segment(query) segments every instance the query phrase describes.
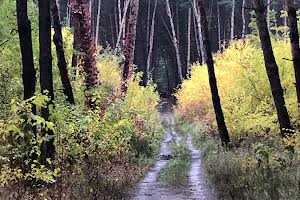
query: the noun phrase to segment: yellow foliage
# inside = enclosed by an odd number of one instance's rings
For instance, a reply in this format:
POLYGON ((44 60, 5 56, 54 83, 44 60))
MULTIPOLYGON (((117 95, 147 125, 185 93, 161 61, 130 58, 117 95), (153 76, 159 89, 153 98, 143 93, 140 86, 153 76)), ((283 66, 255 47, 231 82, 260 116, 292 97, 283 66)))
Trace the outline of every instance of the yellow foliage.
MULTIPOLYGON (((214 56, 215 64, 215 69, 221 101, 223 107, 228 128, 232 134, 237 135, 244 133, 264 134, 265 133, 278 133, 277 116, 275 110, 269 82, 266 72, 262 53, 261 49, 255 46, 255 37, 252 41, 248 41, 244 45, 242 41, 237 41, 231 44, 223 53, 219 53, 214 56)), ((197 120, 206 121, 210 123, 214 121, 214 115, 208 78, 207 68, 195 63, 192 67, 191 78, 183 83, 181 88, 176 95, 179 103, 178 112, 181 117, 193 120, 197 120)), ((276 59, 280 69, 279 69, 282 85, 284 89, 286 102, 289 112, 295 122, 298 114, 297 110, 296 93, 294 85, 294 76, 293 63, 282 58, 291 58, 290 44, 286 41, 273 41, 273 47, 276 59)))

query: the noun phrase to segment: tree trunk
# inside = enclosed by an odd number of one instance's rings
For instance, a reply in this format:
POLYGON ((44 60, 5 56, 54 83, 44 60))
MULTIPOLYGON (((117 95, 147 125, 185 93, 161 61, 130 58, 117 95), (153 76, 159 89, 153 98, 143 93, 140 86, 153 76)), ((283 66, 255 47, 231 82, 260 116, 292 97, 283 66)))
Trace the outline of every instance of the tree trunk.
POLYGON ((50 2, 51 6, 51 10, 53 22, 54 32, 53 40, 55 44, 59 71, 60 71, 60 77, 62 82, 63 90, 63 91, 67 98, 67 101, 71 104, 75 104, 75 102, 71 84, 68 72, 67 62, 65 56, 64 48, 63 43, 62 29, 61 26, 60 21, 57 4, 56 5, 56 0, 51 0, 50 2))
POLYGON ((187 33, 188 34, 187 41, 188 39, 187 44, 188 44, 187 47, 188 45, 187 49, 188 47, 187 52, 187 71, 189 75, 189 71, 191 56, 191 9, 189 9, 188 12, 188 26, 187 24, 188 28, 187 33))
POLYGON ((214 63, 212 55, 211 44, 209 38, 208 26, 206 16, 206 12, 204 2, 204 0, 200 0, 199 3, 199 7, 201 15, 201 19, 203 30, 204 41, 205 45, 205 49, 207 57, 207 65, 209 77, 209 81, 211 90, 213 104, 219 131, 222 144, 226 145, 230 142, 230 138, 228 132, 225 122, 223 111, 221 105, 220 99, 218 91, 217 82, 214 69, 214 63))
POLYGON ((246 41, 246 9, 247 3, 246 1, 248 0, 243 0, 242 7, 242 19, 243 23, 242 34, 242 39, 245 44, 246 41))
POLYGON ((271 18, 270 13, 271 15, 271 0, 268 0, 267 3, 267 22, 268 30, 270 31, 271 18))
POLYGON ((199 62, 201 59, 201 53, 199 41, 197 26, 196 18, 195 14, 193 14, 193 18, 194 32, 196 45, 198 58, 199 62))
POLYGON ((290 122, 290 118, 286 106, 284 96, 283 87, 282 89, 279 73, 278 66, 275 59, 273 51, 270 37, 267 24, 266 17, 265 8, 263 0, 253 0, 253 3, 256 15, 256 20, 257 24, 263 52, 264 55, 265 65, 267 73, 271 87, 272 93, 274 100, 280 126, 282 137, 284 137, 291 133, 292 128, 290 122))
POLYGON ((172 36, 172 40, 176 55, 177 66, 178 68, 178 73, 180 81, 181 84, 183 80, 182 70, 182 66, 180 56, 179 48, 176 34, 174 24, 174 22, 170 6, 169 0, 166 0, 166 4, 167 14, 168 15, 171 27, 172 36))
MULTIPOLYGON (((128 80, 132 78, 133 70, 134 54, 135 49, 136 31, 137 20, 139 9, 139 0, 132 0, 130 6, 130 14, 128 24, 128 30, 126 34, 125 45, 124 50, 125 60, 121 67, 122 74, 121 79, 122 77, 121 84, 121 96, 124 96, 127 92, 127 86, 128 80)), ((124 13, 123 19, 127 16, 124 13)))
POLYGON ((220 13, 220 9, 219 0, 217 0, 217 11, 218 25, 218 47, 220 52, 222 50, 222 46, 221 33, 221 26, 220 13))
POLYGON ((96 51, 95 42, 92 33, 91 23, 89 9, 87 5, 86 0, 72 0, 71 8, 72 12, 72 19, 74 26, 74 40, 77 41, 76 47, 78 52, 84 53, 84 56, 82 56, 82 68, 84 72, 85 78, 84 82, 86 93, 86 105, 90 108, 94 109, 96 105, 95 106, 95 102, 92 101, 91 96, 88 91, 98 86, 99 84, 98 75, 99 73, 96 64, 96 51))
MULTIPOLYGON (((150 34, 149 48, 147 62, 147 71, 146 69, 147 77, 148 82, 150 79, 150 71, 151 63, 153 48, 154 39, 155 25, 155 20, 157 5, 158 0, 155 0, 155 2, 152 18, 150 34)), ((150 13, 150 10, 149 11, 150 13)))
POLYGON ((199 2, 202 0, 193 0, 193 7, 192 5, 196 19, 198 31, 198 38, 197 38, 199 42, 199 46, 201 53, 201 58, 202 64, 205 64, 207 59, 207 54, 206 56, 205 49, 206 47, 204 46, 203 39, 202 29, 201 20, 201 16, 202 14, 199 10, 198 12, 199 2))
MULTIPOLYGON (((33 50, 32 44, 31 25, 27 12, 28 12, 27 5, 27 0, 17 0, 17 13, 18 31, 20 43, 22 62, 22 74, 24 90, 24 100, 28 99, 34 96, 36 89, 35 91, 36 81, 36 73, 34 65, 33 50)), ((32 111, 35 115, 36 111, 35 106, 34 108, 33 106, 32 111)))
POLYGON ((99 43, 99 36, 100 26, 100 22, 101 8, 102 0, 99 0, 98 3, 97 19, 96 26, 96 33, 95 37, 96 43, 96 47, 99 43))
POLYGON ((290 39, 292 52, 295 75, 296 85, 297 98, 298 106, 300 105, 300 55, 299 40, 299 36, 297 20, 297 15, 295 5, 295 1, 293 0, 285 0, 287 6, 288 12, 289 25, 290 33, 290 39))
POLYGON ((232 0, 232 6, 231 21, 231 30, 230 35, 231 33, 230 37, 230 39, 232 42, 235 38, 235 4, 236 4, 235 0, 232 0))
MULTIPOLYGON (((121 42, 122 34, 123 36, 126 29, 126 21, 127 13, 129 6, 130 1, 128 0, 127 0, 124 5, 124 11, 120 25, 120 29, 117 40, 116 47, 117 48, 119 48, 121 44, 121 42)), ((123 38, 124 40, 124 37, 123 38)))
MULTIPOLYGON (((48 122, 50 113, 49 112, 49 107, 53 102, 54 98, 53 83, 52 64, 51 45, 51 22, 50 5, 50 1, 39 0, 39 32, 40 54, 39 62, 40 64, 40 78, 41 92, 46 95, 50 98, 50 100, 45 108, 42 108, 41 115, 48 122)), ((41 160, 42 164, 47 164, 46 160, 47 158, 54 159, 55 155, 54 138, 52 138, 47 141, 43 141, 41 147, 41 160)), ((45 138, 46 135, 53 136, 53 131, 44 129, 42 130, 42 134, 45 138)))
MULTIPOLYGON (((146 39, 146 43, 147 51, 149 50, 150 43, 149 39, 150 41, 150 30, 151 32, 150 28, 150 24, 151 10, 151 0, 148 0, 148 4, 147 15, 147 26, 146 39)), ((149 52, 147 52, 148 53, 149 55, 149 52)))

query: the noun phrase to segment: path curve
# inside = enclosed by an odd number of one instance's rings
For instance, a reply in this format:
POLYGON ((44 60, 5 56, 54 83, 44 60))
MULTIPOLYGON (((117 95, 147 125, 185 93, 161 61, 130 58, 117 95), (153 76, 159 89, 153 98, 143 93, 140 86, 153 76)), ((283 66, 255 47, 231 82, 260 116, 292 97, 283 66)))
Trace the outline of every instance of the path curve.
POLYGON ((191 157, 192 161, 189 173, 189 187, 187 192, 183 193, 179 193, 175 190, 169 186, 159 181, 159 175, 162 169, 163 169, 167 166, 168 162, 166 158, 170 156, 172 152, 169 145, 174 139, 178 145, 182 139, 175 131, 175 123, 174 114, 170 111, 161 113, 161 120, 165 122, 170 128, 165 134, 164 140, 161 144, 160 153, 160 158, 150 170, 143 180, 142 179, 135 189, 135 193, 131 199, 134 200, 197 200, 216 200, 211 189, 210 190, 206 175, 203 168, 201 160, 202 160, 201 152, 195 148, 192 143, 192 137, 189 135, 186 141, 191 153, 191 157))

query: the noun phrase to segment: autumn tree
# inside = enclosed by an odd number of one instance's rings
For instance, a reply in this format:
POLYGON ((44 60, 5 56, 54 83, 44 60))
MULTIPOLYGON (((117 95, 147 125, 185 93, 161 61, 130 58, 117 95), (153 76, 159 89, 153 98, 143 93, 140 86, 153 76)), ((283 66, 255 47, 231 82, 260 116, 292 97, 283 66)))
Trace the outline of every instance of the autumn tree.
POLYGON ((121 89, 122 97, 127 91, 127 86, 128 80, 132 77, 133 71, 134 53, 135 49, 136 31, 137 19, 139 11, 139 0, 132 0, 130 3, 130 11, 129 15, 127 31, 125 40, 125 44, 123 52, 125 57, 125 61, 122 63, 121 70, 121 89))
POLYGON ((90 11, 86 0, 71 0, 71 15, 72 19, 71 20, 74 27, 74 38, 76 51, 80 52, 84 54, 81 58, 81 63, 85 78, 84 83, 86 91, 86 105, 94 109, 95 105, 88 91, 98 86, 100 82, 99 83, 98 75, 99 73, 96 64, 96 48, 94 39, 92 33, 91 24, 91 20, 90 11))
POLYGON ((259 35, 261 42, 262 49, 264 57, 265 65, 272 92, 273 97, 275 104, 276 109, 281 132, 281 134, 283 137, 287 136, 291 129, 292 129, 288 112, 286 106, 283 89, 281 83, 278 66, 275 59, 272 46, 269 32, 266 17, 266 8, 264 4, 263 0, 253 0, 253 5, 255 10, 256 16, 256 21, 258 28, 259 35))

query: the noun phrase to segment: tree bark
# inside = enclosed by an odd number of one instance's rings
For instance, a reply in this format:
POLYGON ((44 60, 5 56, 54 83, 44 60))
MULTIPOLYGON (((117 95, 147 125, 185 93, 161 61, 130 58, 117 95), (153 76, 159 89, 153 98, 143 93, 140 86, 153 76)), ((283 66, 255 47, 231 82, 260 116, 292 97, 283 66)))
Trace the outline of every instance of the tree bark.
POLYGON ((218 47, 220 52, 222 50, 222 46, 221 33, 221 26, 220 13, 220 9, 219 0, 217 0, 217 11, 218 25, 218 47))
MULTIPOLYGON (((36 81, 36 71, 34 65, 33 51, 32 42, 31 25, 27 12, 28 12, 27 5, 27 0, 17 0, 17 13, 18 31, 20 43, 22 62, 22 74, 24 90, 24 100, 28 99, 34 96, 36 89, 35 91, 36 81)), ((34 106, 31 111, 35 114, 36 110, 34 106)))
POLYGON ((247 3, 246 1, 248 0, 243 0, 242 7, 242 19, 243 23, 242 34, 242 39, 245 44, 246 41, 246 9, 247 3))
POLYGON ((205 52, 205 48, 206 48, 203 42, 203 37, 201 21, 201 16, 202 14, 199 10, 198 12, 199 2, 202 0, 193 0, 193 8, 194 14, 196 18, 198 33, 198 38, 197 38, 199 42, 199 46, 201 53, 201 58, 202 64, 205 64, 207 59, 207 56, 205 52))
POLYGON ((231 26, 230 39, 232 42, 235 38, 235 4, 236 4, 235 0, 232 0, 232 6, 231 21, 231 26))
POLYGON ((206 16, 206 12, 204 2, 204 0, 200 0, 199 3, 199 7, 201 15, 201 21, 203 29, 203 35, 205 45, 205 49, 207 57, 207 65, 209 77, 209 81, 211 90, 213 104, 219 131, 222 144, 226 145, 230 142, 230 138, 228 132, 225 122, 224 116, 220 100, 217 83, 216 77, 215 75, 214 64, 209 36, 208 27, 206 16))
POLYGON ((123 34, 124 35, 126 28, 126 19, 129 6, 130 2, 131 1, 127 0, 124 5, 124 11, 120 25, 120 29, 117 40, 116 47, 117 48, 119 48, 121 44, 121 39, 123 34))
POLYGON ((166 0, 166 5, 167 15, 168 15, 171 27, 172 37, 172 42, 175 50, 176 56, 177 65, 178 69, 178 73, 180 81, 181 84, 183 80, 182 69, 182 65, 180 55, 178 43, 176 34, 174 24, 174 22, 170 6, 169 0, 166 0))
MULTIPOLYGON (((95 102, 92 101, 91 96, 88 91, 98 86, 100 83, 98 76, 99 73, 96 64, 96 51, 95 42, 92 33, 91 23, 89 9, 87 5, 86 0, 72 0, 71 6, 72 14, 72 19, 74 26, 74 40, 77 41, 76 47, 76 51, 84 53, 84 56, 82 56, 82 68, 84 72, 85 78, 84 82, 85 88, 86 104, 90 109, 95 109, 95 102)), ((100 108, 103 109, 105 108, 100 108)))
POLYGON ((286 106, 284 96, 283 87, 282 89, 279 73, 278 66, 275 59, 272 47, 270 36, 268 29, 266 18, 265 6, 264 5, 263 0, 253 0, 253 3, 256 15, 256 20, 257 24, 263 52, 264 55, 265 65, 267 73, 271 87, 272 93, 274 100, 281 132, 282 137, 286 137, 290 133, 292 129, 288 112, 286 106))
POLYGON ((300 104, 300 57, 299 38, 299 34, 297 20, 297 15, 295 5, 295 1, 293 0, 285 0, 287 6, 288 12, 289 25, 290 33, 291 50, 292 50, 293 61, 295 74, 297 96, 298 108, 300 104))
POLYGON ((56 0, 52 0, 50 1, 51 5, 51 9, 53 24, 54 29, 54 33, 53 40, 55 44, 59 71, 60 71, 60 76, 62 83, 63 88, 63 92, 66 96, 67 97, 67 101, 71 104, 75 104, 75 100, 74 97, 71 83, 68 72, 68 68, 64 50, 63 41, 62 30, 59 16, 58 9, 56 2, 56 0))
MULTIPOLYGON (((127 86, 128 80, 132 78, 133 70, 134 54, 135 49, 136 31, 137 20, 139 9, 139 0, 132 0, 130 6, 130 14, 128 22, 128 30, 126 34, 125 45, 124 50, 125 60, 121 67, 121 75, 122 73, 121 80, 121 96, 124 96, 127 92, 127 86)), ((127 16, 124 13, 123 19, 127 16)))
MULTIPOLYGON (((39 32, 40 54, 39 62, 40 64, 40 79, 41 91, 43 94, 48 96, 50 100, 45 108, 42 108, 41 115, 48 122, 50 113, 49 111, 49 107, 53 102, 54 98, 53 83, 52 63, 51 46, 51 22, 50 5, 50 1, 39 0, 39 32)), ((54 159, 55 155, 54 139, 52 136, 51 139, 43 141, 41 147, 41 160, 42 164, 47 164, 47 158, 54 159)), ((45 138, 46 135, 53 136, 53 131, 44 129, 42 129, 42 134, 45 138)))
POLYGON ((189 71, 191 56, 191 9, 189 9, 188 12, 188 23, 187 28, 188 26, 187 30, 188 28, 187 33, 188 36, 187 39, 188 40, 187 43, 188 44, 187 47, 188 45, 187 49, 188 47, 187 52, 187 71, 189 75, 189 71))
MULTIPOLYGON (((152 18, 150 33, 149 48, 147 62, 147 71, 146 69, 147 77, 148 82, 150 79, 150 74, 151 62, 153 50, 154 37, 155 29, 155 20, 157 5, 158 0, 155 0, 155 2, 152 18)), ((150 13, 150 10, 149 11, 150 13)))
POLYGON ((96 47, 99 43, 99 36, 100 26, 100 22, 101 8, 102 0, 99 0, 98 3, 97 19, 96 26, 96 33, 95 37, 96 43, 96 47))

